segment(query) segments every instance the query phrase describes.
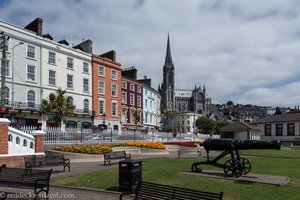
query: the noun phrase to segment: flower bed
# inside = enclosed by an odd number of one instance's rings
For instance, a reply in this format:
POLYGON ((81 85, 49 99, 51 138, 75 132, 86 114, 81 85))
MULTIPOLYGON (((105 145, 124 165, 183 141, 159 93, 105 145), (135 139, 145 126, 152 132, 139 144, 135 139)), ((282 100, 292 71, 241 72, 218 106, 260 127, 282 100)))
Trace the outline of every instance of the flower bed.
POLYGON ((197 147, 196 143, 195 145, 194 142, 164 142, 164 144, 171 145, 176 145, 188 147, 197 147))
POLYGON ((89 145, 73 145, 57 147, 53 148, 52 150, 60 151, 77 153, 96 154, 103 154, 103 152, 110 151, 112 151, 113 146, 114 147, 123 146, 138 147, 156 149, 165 149, 165 147, 162 143, 158 142, 125 142, 127 143, 111 144, 89 145))

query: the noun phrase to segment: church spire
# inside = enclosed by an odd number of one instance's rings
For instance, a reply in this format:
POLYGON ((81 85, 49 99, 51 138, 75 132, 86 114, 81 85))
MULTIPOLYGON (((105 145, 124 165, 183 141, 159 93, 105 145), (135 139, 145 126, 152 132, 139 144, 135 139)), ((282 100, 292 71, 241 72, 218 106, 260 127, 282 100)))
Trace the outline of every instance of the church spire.
POLYGON ((171 54, 170 43, 169 39, 169 35, 168 33, 167 46, 166 53, 165 62, 165 66, 170 66, 170 68, 173 64, 171 54))

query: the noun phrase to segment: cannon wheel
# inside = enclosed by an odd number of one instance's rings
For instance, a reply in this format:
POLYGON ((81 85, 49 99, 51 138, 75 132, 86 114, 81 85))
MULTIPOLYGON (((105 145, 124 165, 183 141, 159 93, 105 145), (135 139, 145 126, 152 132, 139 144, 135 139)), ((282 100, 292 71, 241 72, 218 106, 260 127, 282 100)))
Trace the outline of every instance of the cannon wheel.
POLYGON ((200 172, 203 171, 199 168, 197 167, 201 164, 197 163, 193 163, 191 168, 192 172, 200 172))
POLYGON ((232 159, 228 160, 224 163, 224 167, 223 168, 224 172, 227 177, 231 177, 235 176, 236 177, 240 177, 242 175, 243 171, 243 167, 240 161, 238 160, 230 160, 232 159))
POLYGON ((241 162, 243 167, 243 174, 248 174, 250 172, 251 168, 251 164, 249 160, 245 158, 242 158, 241 162))

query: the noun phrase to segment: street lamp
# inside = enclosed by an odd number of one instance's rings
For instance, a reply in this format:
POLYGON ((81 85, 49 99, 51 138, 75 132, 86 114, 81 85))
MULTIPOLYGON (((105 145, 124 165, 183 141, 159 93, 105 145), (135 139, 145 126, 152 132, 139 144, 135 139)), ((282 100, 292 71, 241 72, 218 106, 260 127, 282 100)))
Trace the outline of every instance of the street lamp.
POLYGON ((13 46, 12 49, 12 101, 11 108, 12 106, 12 111, 14 111, 14 51, 17 46, 25 44, 23 42, 19 42, 19 43, 13 46))

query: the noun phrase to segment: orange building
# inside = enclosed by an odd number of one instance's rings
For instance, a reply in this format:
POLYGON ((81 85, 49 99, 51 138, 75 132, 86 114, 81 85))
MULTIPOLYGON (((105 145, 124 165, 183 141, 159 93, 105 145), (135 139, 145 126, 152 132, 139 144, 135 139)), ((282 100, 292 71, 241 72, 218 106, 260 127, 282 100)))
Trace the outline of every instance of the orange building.
POLYGON ((116 58, 115 51, 111 51, 101 55, 92 55, 93 81, 92 85, 93 89, 93 110, 95 114, 94 123, 98 127, 115 131, 120 131, 122 127, 121 118, 121 95, 122 97, 121 88, 121 64, 116 62, 116 58))

